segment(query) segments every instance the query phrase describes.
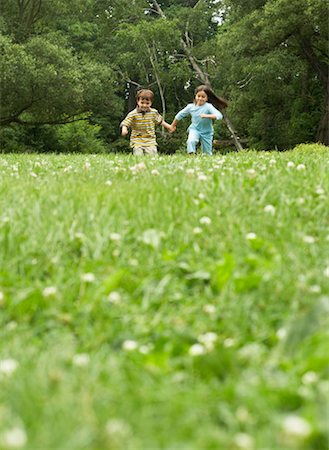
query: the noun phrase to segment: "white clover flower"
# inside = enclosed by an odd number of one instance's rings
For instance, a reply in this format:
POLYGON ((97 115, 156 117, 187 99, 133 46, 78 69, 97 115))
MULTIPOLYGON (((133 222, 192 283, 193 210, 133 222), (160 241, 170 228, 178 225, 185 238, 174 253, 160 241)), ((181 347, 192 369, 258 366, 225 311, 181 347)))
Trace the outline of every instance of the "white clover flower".
POLYGON ((234 346, 236 342, 235 339, 231 338, 226 338, 223 343, 223 345, 225 348, 229 348, 234 346))
POLYGON ((251 418, 251 416, 247 408, 244 407, 240 405, 236 411, 236 417, 239 421, 243 423, 247 423, 251 418))
POLYGON ((303 241, 304 242, 308 244, 314 244, 315 242, 315 238, 312 236, 306 235, 302 237, 303 241))
POLYGON ((30 176, 36 178, 37 176, 37 174, 35 172, 31 171, 30 174, 30 176))
POLYGON ((144 162, 140 162, 135 165, 130 167, 130 170, 134 173, 142 171, 142 170, 146 169, 146 166, 144 162))
POLYGON ((109 237, 111 241, 120 241, 121 239, 121 235, 118 233, 111 233, 109 237))
POLYGON ((255 240, 257 237, 256 233, 252 232, 248 232, 250 233, 247 233, 245 237, 246 237, 247 240, 255 240))
POLYGON ((122 345, 122 349, 126 351, 133 351, 137 349, 138 347, 138 343, 136 341, 132 340, 125 340, 122 345))
POLYGON ((255 446, 254 438, 248 434, 244 433, 238 433, 234 436, 233 440, 235 445, 237 449, 242 450, 252 450, 256 447, 255 446))
POLYGON ((266 205, 264 208, 264 212, 268 213, 269 214, 274 215, 276 211, 275 207, 273 205, 269 204, 270 205, 266 205))
POLYGON ((201 174, 198 175, 198 180, 201 181, 206 181, 208 179, 206 175, 201 173, 201 174))
POLYGON ((139 264, 137 259, 131 258, 128 262, 130 266, 135 267, 137 267, 139 264))
POLYGON ((11 322, 7 323, 6 328, 5 326, 6 330, 11 331, 15 330, 16 329, 18 325, 17 322, 13 321, 9 321, 11 322))
POLYGON ((296 168, 298 171, 302 171, 306 169, 306 166, 303 164, 298 164, 296 168))
POLYGON ((323 272, 323 274, 325 277, 329 277, 329 266, 325 268, 323 272))
POLYGON ((301 197, 297 199, 297 203, 301 205, 305 203, 305 198, 301 197))
POLYGON ((269 162, 270 165, 275 165, 277 161, 275 159, 271 159, 269 162))
POLYGON ((70 165, 68 166, 63 169, 64 172, 68 172, 72 170, 72 166, 70 165))
POLYGON ((308 385, 313 384, 317 382, 319 378, 317 374, 313 371, 307 371, 302 377, 302 382, 304 385, 308 385))
POLYGON ((105 185, 109 186, 113 186, 111 185, 113 184, 111 180, 107 180, 106 182, 105 180, 105 185))
POLYGON ((287 334, 287 329, 283 328, 281 328, 277 330, 276 335, 279 340, 282 340, 286 338, 287 334))
POLYGON ((92 273, 85 273, 81 275, 81 280, 87 283, 91 283, 95 281, 95 275, 92 273))
POLYGON ((193 227, 193 234, 201 234, 203 230, 201 230, 203 229, 199 227, 195 227, 194 229, 193 227))
POLYGON ((256 177, 256 173, 255 169, 248 169, 246 172, 249 177, 252 178, 256 177))
POLYGON ((82 354, 75 354, 72 359, 73 366, 74 365, 78 367, 83 367, 87 366, 90 362, 90 357, 89 355, 85 353, 80 353, 82 354))
POLYGON ((318 294, 316 293, 321 293, 321 287, 318 285, 311 285, 309 289, 309 292, 311 293, 318 294))
POLYGON ((160 172, 158 170, 154 169, 151 171, 152 176, 153 175, 156 176, 160 175, 160 172))
POLYGON ((201 224, 206 225, 210 225, 212 221, 211 220, 209 217, 205 216, 203 217, 201 217, 199 221, 200 223, 201 224))
POLYGON ((109 302, 113 304, 117 304, 121 302, 121 296, 119 292, 113 291, 108 295, 108 297, 107 298, 109 302))
POLYGON ((307 438, 311 434, 312 430, 311 426, 308 421, 301 417, 294 415, 289 415, 283 420, 282 425, 282 430, 285 435, 289 438, 297 440, 303 440, 307 438))
POLYGON ((51 286, 44 288, 42 292, 43 297, 46 298, 53 296, 55 296, 57 293, 57 288, 54 286, 51 286))
POLYGON ((198 196, 198 198, 202 200, 206 198, 206 195, 203 193, 199 193, 198 196))
POLYGON ((19 365, 17 361, 9 358, 9 359, 0 360, 0 375, 10 376, 11 375, 16 371, 19 365))
POLYGON ((263 349, 261 345, 255 342, 246 345, 239 350, 239 356, 240 356, 244 359, 251 359, 260 357, 263 352, 263 349))
POLYGON ((295 165, 295 163, 291 161, 290 160, 287 164, 288 169, 289 168, 293 168, 295 165))
POLYGON ((105 428, 107 433, 111 436, 118 436, 123 437, 129 434, 130 432, 129 426, 122 420, 118 419, 110 419, 106 424, 105 428))
POLYGON ((324 189, 320 186, 318 186, 315 191, 317 193, 315 194, 321 195, 325 194, 325 193, 324 189))
POLYGON ((22 427, 17 426, 3 432, 2 437, 2 441, 6 449, 17 449, 21 448, 25 446, 27 442, 27 435, 25 431, 22 427))
POLYGON ((148 354, 152 351, 153 347, 153 345, 151 344, 146 344, 139 346, 139 348, 138 349, 141 354, 148 354))
POLYGON ((191 168, 189 168, 186 170, 186 174, 190 176, 194 174, 195 172, 195 170, 191 168))
POLYGON ((207 314, 211 315, 215 313, 216 311, 216 307, 214 305, 210 304, 207 304, 203 306, 203 311, 207 314))
POLYGON ((4 294, 1 290, 0 292, 0 304, 1 306, 4 302, 4 294))
POLYGON ((189 354, 192 356, 197 356, 202 355, 206 353, 206 348, 201 344, 193 344, 189 349, 189 354))
POLYGON ((84 165, 84 169, 87 170, 89 170, 91 167, 91 165, 89 161, 86 161, 84 165))
POLYGON ((204 345, 204 346, 208 351, 213 349, 214 347, 214 343, 217 341, 218 337, 216 333, 212 332, 208 332, 199 336, 198 339, 199 342, 204 345))

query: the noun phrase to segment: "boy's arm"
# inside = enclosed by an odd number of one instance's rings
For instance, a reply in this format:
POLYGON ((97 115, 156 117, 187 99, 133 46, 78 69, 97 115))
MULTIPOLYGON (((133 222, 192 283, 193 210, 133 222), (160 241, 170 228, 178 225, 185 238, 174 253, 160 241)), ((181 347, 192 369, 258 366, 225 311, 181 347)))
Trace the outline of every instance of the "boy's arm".
POLYGON ((161 125, 165 128, 171 133, 174 131, 175 131, 175 127, 173 130, 172 125, 171 123, 171 125, 166 122, 163 120, 161 123, 161 125))
POLYGON ((172 133, 175 131, 176 131, 177 126, 178 122, 178 121, 175 117, 174 119, 169 127, 171 128, 167 129, 172 133))
POLYGON ((129 128, 131 128, 133 120, 132 115, 130 112, 121 123, 120 125, 121 131, 122 136, 126 136, 129 132, 129 128))
POLYGON ((128 135, 129 131, 127 126, 123 125, 121 127, 121 132, 122 136, 124 136, 128 135))

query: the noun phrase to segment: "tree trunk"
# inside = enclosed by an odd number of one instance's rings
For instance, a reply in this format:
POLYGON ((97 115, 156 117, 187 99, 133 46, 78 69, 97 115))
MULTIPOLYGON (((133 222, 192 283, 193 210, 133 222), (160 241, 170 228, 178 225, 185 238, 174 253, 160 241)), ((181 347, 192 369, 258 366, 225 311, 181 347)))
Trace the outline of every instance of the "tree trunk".
MULTIPOLYGON (((189 46, 182 37, 181 39, 181 43, 185 53, 195 73, 196 78, 200 80, 202 84, 208 85, 211 89, 211 84, 207 73, 203 71, 192 54, 189 46)), ((225 124, 231 133, 231 137, 233 140, 237 151, 241 151, 243 149, 241 145, 240 140, 225 110, 226 109, 221 109, 223 116, 223 120, 225 124)), ((167 19, 161 7, 158 2, 155 0, 153 2, 155 9, 162 18, 167 19)))
POLYGON ((329 85, 328 88, 327 94, 325 100, 324 108, 324 112, 321 118, 318 128, 316 138, 318 142, 320 142, 325 145, 329 146, 329 85))

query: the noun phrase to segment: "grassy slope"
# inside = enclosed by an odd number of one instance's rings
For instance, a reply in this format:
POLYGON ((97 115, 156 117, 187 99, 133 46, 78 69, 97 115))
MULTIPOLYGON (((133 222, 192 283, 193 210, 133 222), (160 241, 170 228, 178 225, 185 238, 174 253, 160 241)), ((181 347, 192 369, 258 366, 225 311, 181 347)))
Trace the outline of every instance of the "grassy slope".
POLYGON ((0 361, 15 359, 18 368, 10 374, 0 365, 0 448, 10 448, 9 430, 22 429, 19 445, 34 449, 263 449, 324 449, 327 441, 325 436, 328 382, 326 376, 328 334, 329 240, 328 205, 329 181, 329 153, 327 148, 311 144, 283 154, 249 152, 209 158, 177 156, 138 160, 127 156, 64 156, 8 155, 1 158, 0 259, 1 322, 0 361), (84 274, 92 274, 93 282, 84 281, 84 274))

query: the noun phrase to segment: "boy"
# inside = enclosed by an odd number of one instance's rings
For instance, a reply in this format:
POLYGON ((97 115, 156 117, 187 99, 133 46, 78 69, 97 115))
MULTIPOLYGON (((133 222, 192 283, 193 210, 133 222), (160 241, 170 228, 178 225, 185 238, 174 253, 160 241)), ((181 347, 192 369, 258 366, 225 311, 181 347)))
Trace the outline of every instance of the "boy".
POLYGON ((127 115, 120 125, 121 129, 121 134, 125 137, 131 128, 130 145, 133 150, 133 154, 139 156, 144 154, 151 155, 157 154, 157 145, 155 131, 155 125, 161 125, 171 132, 171 126, 165 122, 157 110, 151 107, 155 93, 148 89, 142 89, 137 92, 136 98, 137 100, 137 107, 127 115))

